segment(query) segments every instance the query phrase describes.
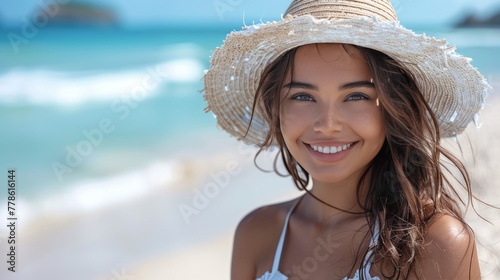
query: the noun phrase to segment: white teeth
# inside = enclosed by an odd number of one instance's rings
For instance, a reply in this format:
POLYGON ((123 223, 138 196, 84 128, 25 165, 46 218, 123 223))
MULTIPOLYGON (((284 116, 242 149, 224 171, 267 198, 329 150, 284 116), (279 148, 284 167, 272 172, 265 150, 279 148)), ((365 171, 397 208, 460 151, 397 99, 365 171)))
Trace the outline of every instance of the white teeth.
POLYGON ((325 154, 332 154, 337 153, 341 151, 347 150, 352 144, 351 142, 351 144, 347 144, 342 146, 334 147, 336 146, 328 147, 322 147, 318 146, 310 145, 314 150, 325 154))

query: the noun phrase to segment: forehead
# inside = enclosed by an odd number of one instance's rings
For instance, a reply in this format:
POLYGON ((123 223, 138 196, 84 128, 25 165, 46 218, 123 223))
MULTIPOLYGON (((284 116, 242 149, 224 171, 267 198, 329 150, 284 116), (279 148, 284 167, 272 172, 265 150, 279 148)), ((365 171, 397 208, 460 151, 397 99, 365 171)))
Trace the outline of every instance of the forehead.
POLYGON ((353 46, 340 44, 313 44, 302 46, 298 48, 295 54, 293 69, 293 79, 321 80, 321 78, 340 80, 363 79, 369 79, 371 76, 369 68, 363 55, 360 50, 353 46))

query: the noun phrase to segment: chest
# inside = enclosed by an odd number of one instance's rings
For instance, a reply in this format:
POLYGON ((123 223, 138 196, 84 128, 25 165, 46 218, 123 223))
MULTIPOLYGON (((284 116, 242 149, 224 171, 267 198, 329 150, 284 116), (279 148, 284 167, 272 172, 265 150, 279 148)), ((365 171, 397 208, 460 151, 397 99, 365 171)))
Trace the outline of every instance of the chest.
MULTIPOLYGON (((279 270, 291 280, 306 279, 326 279, 330 280, 335 279, 353 278, 358 270, 362 265, 364 261, 370 259, 367 255, 370 245, 372 237, 372 233, 367 224, 362 225, 356 224, 331 229, 317 228, 303 225, 299 222, 294 223, 291 221, 288 228, 281 253, 281 258, 279 266, 279 270)), ((268 257, 258 270, 267 271, 271 264, 276 251, 270 249, 268 257)), ((372 269, 371 275, 374 275, 374 269, 372 269)))
POLYGON ((371 237, 364 232, 351 233, 340 234, 341 233, 318 236, 309 240, 292 235, 285 247, 282 254, 281 270, 292 279, 342 279, 347 276, 351 279, 366 258, 371 237))

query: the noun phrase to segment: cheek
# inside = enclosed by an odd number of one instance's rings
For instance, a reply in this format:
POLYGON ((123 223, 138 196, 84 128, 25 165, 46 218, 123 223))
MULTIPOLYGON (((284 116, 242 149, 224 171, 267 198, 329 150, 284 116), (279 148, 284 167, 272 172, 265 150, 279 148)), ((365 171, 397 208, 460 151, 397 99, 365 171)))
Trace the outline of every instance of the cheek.
POLYGON ((366 110, 360 111, 355 114, 351 116, 358 132, 358 133, 362 135, 365 139, 374 141, 374 145, 380 145, 383 143, 385 136, 385 128, 384 123, 382 118, 382 114, 379 108, 375 107, 376 108, 367 108, 366 110))
POLYGON ((293 125, 299 118, 299 114, 295 112, 292 112, 288 110, 283 110, 280 114, 280 119, 282 127, 287 127, 293 125))
POLYGON ((289 139, 294 137, 295 134, 297 134, 297 126, 298 128, 297 120, 301 120, 300 119, 297 114, 289 113, 281 113, 280 118, 280 124, 281 132, 285 141, 288 146, 289 139))
POLYGON ((291 131, 298 129, 302 124, 305 120, 305 118, 303 118, 308 116, 308 112, 306 112, 293 106, 288 106, 284 105, 280 111, 280 122, 281 128, 282 130, 291 131))
POLYGON ((285 141, 288 147, 294 142, 311 126, 311 122, 312 114, 303 108, 290 108, 290 106, 284 106, 280 112, 280 124, 281 132, 285 141))

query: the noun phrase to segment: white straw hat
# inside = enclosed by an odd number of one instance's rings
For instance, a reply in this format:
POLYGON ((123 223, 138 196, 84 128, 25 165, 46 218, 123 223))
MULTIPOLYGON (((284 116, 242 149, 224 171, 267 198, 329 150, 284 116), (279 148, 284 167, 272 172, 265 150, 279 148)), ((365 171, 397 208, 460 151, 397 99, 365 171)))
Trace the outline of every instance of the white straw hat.
POLYGON ((213 111, 219 126, 235 137, 248 143, 257 144, 263 142, 268 131, 267 124, 263 121, 261 112, 255 112, 251 127, 245 136, 250 121, 255 92, 259 84, 261 73, 268 64, 290 49, 303 45, 317 43, 339 43, 350 44, 372 49, 382 52, 396 60, 412 73, 419 88, 438 119, 442 137, 450 137, 459 134, 477 117, 477 113, 483 106, 489 87, 482 75, 470 63, 471 59, 463 57, 455 52, 455 48, 447 46, 446 41, 417 34, 399 25, 395 12, 389 0, 294 0, 287 10, 282 20, 243 27, 241 31, 230 32, 222 46, 214 50, 210 67, 204 78, 204 96, 208 104, 207 110, 213 111))

